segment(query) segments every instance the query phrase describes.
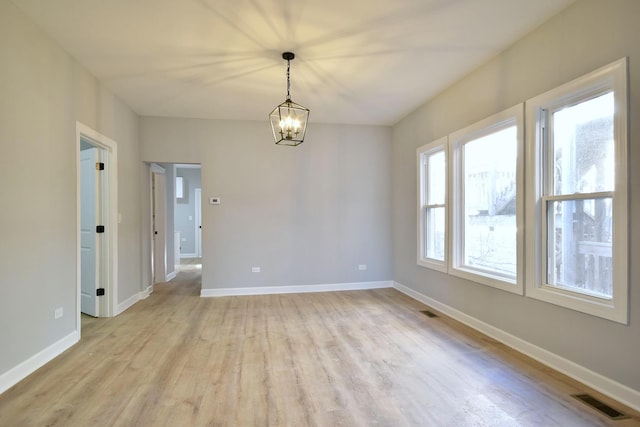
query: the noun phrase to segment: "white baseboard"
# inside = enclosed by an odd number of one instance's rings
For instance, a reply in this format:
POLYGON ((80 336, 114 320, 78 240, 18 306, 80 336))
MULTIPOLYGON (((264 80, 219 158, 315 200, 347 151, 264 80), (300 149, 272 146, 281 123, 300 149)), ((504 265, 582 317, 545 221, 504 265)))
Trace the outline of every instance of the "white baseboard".
POLYGON ((276 294, 297 293, 329 292, 334 291, 361 290, 393 287, 393 281, 377 281, 373 282, 363 282, 330 284, 304 285, 286 286, 264 287, 225 288, 215 289, 201 289, 201 297, 214 297, 231 296, 276 294))
POLYGON ((120 314, 132 306, 141 299, 140 293, 136 293, 121 303, 118 304, 117 309, 116 316, 120 314))
POLYGON ((165 282, 167 282, 171 280, 177 276, 177 271, 174 271, 166 275, 165 280, 165 282))
POLYGON ((153 294, 153 285, 149 285, 146 289, 140 292, 140 299, 145 299, 149 297, 152 292, 153 294))
POLYGON ((557 355, 464 313, 405 286, 393 281, 393 287, 405 294, 490 337, 552 368, 604 394, 636 410, 640 410, 640 392, 590 370, 567 359, 557 355))
POLYGON ((118 305, 116 315, 120 314, 132 306, 139 301, 147 298, 152 293, 153 289, 153 285, 149 285, 145 290, 133 295, 129 298, 118 305))
POLYGON ((29 375, 55 358, 78 342, 80 338, 79 331, 76 330, 18 365, 6 372, 0 375, 0 394, 4 392, 25 378, 29 375))

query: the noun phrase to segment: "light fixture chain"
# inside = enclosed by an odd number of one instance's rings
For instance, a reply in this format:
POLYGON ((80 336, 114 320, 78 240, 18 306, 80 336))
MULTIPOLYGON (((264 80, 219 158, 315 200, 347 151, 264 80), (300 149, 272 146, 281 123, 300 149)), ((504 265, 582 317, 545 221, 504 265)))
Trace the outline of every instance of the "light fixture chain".
POLYGON ((290 60, 287 60, 287 100, 291 101, 290 92, 290 60))
POLYGON ((295 57, 294 52, 283 52, 282 58, 287 61, 286 77, 287 79, 287 97, 285 101, 272 110, 269 115, 275 143, 279 145, 296 146, 302 143, 305 137, 309 113, 310 110, 300 105, 294 103, 291 99, 290 90, 291 92, 291 73, 290 68, 291 62, 295 57))

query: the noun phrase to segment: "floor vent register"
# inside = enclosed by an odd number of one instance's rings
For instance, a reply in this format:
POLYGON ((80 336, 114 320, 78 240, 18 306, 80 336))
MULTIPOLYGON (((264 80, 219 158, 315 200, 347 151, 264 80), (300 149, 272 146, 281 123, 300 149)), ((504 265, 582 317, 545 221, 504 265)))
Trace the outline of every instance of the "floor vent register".
POLYGON ((579 400, 606 415, 613 420, 618 420, 630 418, 630 417, 606 404, 600 401, 592 396, 588 394, 577 394, 571 396, 579 400))
POLYGON ((425 311, 419 311, 423 314, 429 317, 430 318, 437 318, 438 316, 437 314, 433 313, 434 312, 427 310, 423 310, 425 311))

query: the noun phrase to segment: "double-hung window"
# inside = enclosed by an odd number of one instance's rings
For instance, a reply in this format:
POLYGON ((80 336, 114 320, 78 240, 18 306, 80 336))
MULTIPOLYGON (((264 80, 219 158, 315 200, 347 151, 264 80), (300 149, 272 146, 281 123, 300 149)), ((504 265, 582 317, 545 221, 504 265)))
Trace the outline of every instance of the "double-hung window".
POLYGON ((524 118, 523 105, 520 104, 454 133, 449 136, 452 154, 452 197, 450 245, 451 261, 450 273, 476 282, 519 294, 523 293, 522 273, 523 269, 523 148, 524 118))
POLYGON ((627 266, 627 63, 623 59, 535 98, 527 102, 528 144, 528 221, 532 221, 527 238, 527 259, 531 261, 527 276, 527 294, 535 298, 623 323, 627 322, 628 271, 627 266))
POLYGON ((628 269, 628 106, 627 59, 624 58, 589 74, 440 139, 418 149, 418 264, 473 281, 621 323, 628 323, 629 274, 628 269), (525 150, 524 119, 525 109, 527 129, 525 150))
POLYGON ((447 210, 446 197, 447 181, 446 177, 447 163, 447 138, 445 137, 417 149, 418 169, 418 225, 419 229, 418 236, 418 264, 436 270, 446 272, 447 268, 446 261, 446 224, 447 210))

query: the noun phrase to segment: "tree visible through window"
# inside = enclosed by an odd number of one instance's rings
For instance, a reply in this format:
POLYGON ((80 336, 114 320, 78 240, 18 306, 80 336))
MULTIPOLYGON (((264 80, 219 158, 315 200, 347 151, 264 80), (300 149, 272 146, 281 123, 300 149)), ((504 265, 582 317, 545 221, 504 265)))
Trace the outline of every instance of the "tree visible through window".
POLYGON ((628 174, 627 137, 628 115, 627 60, 624 58, 548 92, 526 101, 530 156, 527 162, 527 262, 526 293, 530 297, 623 323, 628 322, 628 174))
POLYGON ((446 147, 446 137, 417 149, 419 171, 418 178, 419 199, 418 212, 419 219, 418 256, 418 264, 427 267, 442 271, 446 271, 446 199, 447 182, 446 175, 447 152, 446 147))
POLYGON ((428 156, 426 160, 427 192, 427 203, 425 207, 426 223, 425 247, 426 257, 444 261, 445 257, 445 188, 446 184, 445 173, 445 155, 444 151, 439 151, 428 156))
POLYGON ((613 123, 614 117, 614 104, 613 91, 558 111, 549 113, 550 129, 550 150, 553 154, 553 179, 551 197, 547 199, 548 243, 547 252, 550 261, 547 266, 548 283, 553 285, 608 298, 612 297, 612 202, 615 172, 613 123))
POLYGON ((472 281, 622 323, 628 323, 629 272, 628 267, 628 106, 627 59, 624 58, 573 81, 478 122, 418 149, 418 264, 472 281), (527 115, 526 164, 524 158, 524 111, 527 115))
POLYGON ((463 144, 464 146, 464 265, 515 278, 517 267, 516 200, 517 127, 513 126, 463 144))
POLYGON ((455 275, 504 290, 521 294, 523 290, 522 276, 523 266, 523 155, 524 109, 520 104, 451 134, 449 138, 452 154, 452 232, 450 237, 452 257, 450 272, 455 275))

